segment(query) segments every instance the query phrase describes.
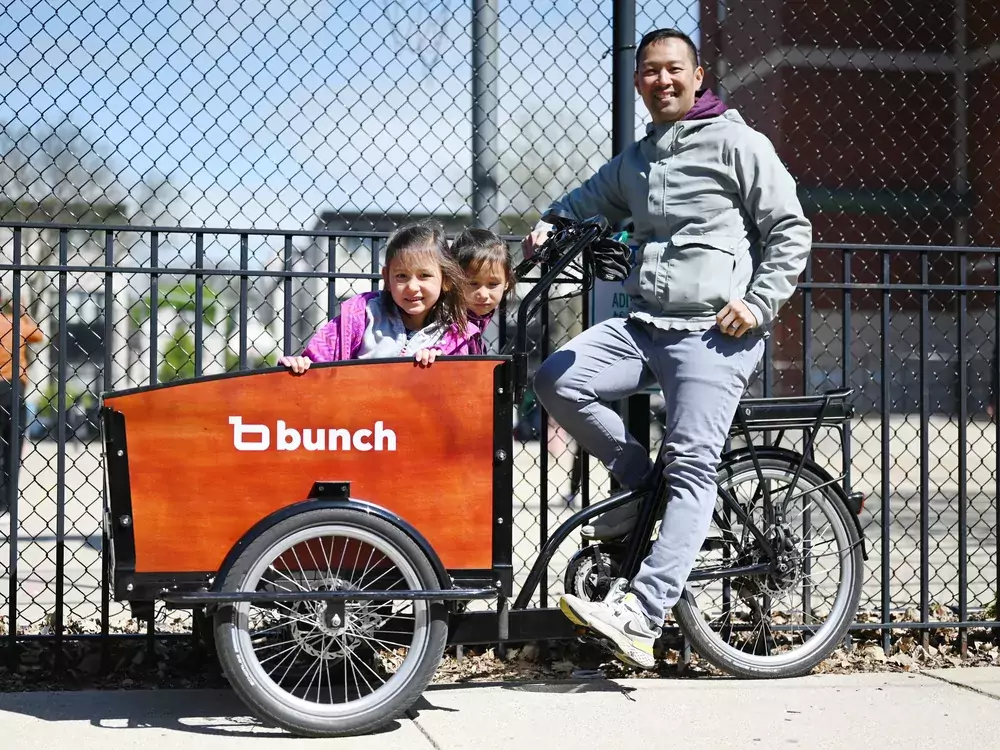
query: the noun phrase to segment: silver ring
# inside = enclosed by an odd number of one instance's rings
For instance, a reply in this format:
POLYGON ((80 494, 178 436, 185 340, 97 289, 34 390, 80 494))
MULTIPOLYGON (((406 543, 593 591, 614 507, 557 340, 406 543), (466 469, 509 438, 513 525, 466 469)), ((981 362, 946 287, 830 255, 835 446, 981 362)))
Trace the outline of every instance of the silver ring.
POLYGON ((730 324, 729 328, 734 329, 738 329, 739 325, 738 321, 734 321, 730 324))

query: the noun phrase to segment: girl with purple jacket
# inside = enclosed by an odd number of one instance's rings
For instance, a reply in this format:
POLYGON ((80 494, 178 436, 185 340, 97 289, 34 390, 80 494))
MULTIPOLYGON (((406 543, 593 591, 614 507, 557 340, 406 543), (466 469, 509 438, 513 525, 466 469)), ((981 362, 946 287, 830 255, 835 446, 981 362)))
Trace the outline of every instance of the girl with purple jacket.
POLYGON ((462 269, 466 280, 465 287, 467 314, 470 321, 477 329, 471 348, 472 354, 485 354, 487 349, 482 337, 504 295, 514 289, 515 279, 511 259, 506 243, 495 232, 478 228, 468 228, 451 243, 450 252, 462 269))
POLYGON ((390 236, 387 244, 385 265, 382 270, 384 285, 383 290, 360 294, 342 303, 340 315, 322 326, 313 336, 300 356, 283 356, 278 363, 301 375, 315 362, 402 357, 412 356, 421 367, 432 365, 436 355, 469 355, 479 329, 469 321, 466 313, 464 291, 465 280, 459 265, 449 254, 443 230, 436 224, 422 222, 401 227, 390 236))

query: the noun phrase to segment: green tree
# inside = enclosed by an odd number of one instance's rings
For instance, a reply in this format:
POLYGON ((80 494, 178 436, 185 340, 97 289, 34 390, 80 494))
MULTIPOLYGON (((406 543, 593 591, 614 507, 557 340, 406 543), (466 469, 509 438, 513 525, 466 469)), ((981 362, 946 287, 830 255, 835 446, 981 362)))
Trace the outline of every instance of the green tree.
MULTIPOLYGON (((183 281, 176 284, 167 286, 160 286, 158 296, 158 305, 161 309, 165 307, 171 308, 179 313, 186 312, 195 312, 196 289, 194 282, 183 281)), ((202 316, 203 322, 214 326, 220 316, 220 304, 216 292, 205 285, 203 289, 202 316)), ((147 294, 130 308, 129 315, 135 328, 141 328, 149 318, 151 309, 151 296, 147 294)))
POLYGON ((193 337, 182 323, 176 323, 170 341, 167 345, 163 354, 163 361, 160 366, 158 376, 160 382, 168 382, 195 377, 194 346, 193 337))
MULTIPOLYGON (((277 366, 277 361, 281 355, 280 349, 274 349, 262 357, 258 357, 252 356, 248 358, 247 366, 247 370, 252 370, 273 367, 277 366)), ((235 372, 240 371, 239 362, 239 354, 228 348, 225 353, 226 372, 235 372)))

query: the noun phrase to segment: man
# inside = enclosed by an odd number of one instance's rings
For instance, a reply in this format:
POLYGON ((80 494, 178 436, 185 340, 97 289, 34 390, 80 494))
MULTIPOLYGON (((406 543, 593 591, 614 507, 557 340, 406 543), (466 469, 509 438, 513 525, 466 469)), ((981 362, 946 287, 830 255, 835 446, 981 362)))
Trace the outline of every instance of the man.
POLYGON ((0 514, 8 513, 11 488, 17 495, 18 479, 18 470, 21 458, 23 435, 27 426, 26 392, 28 384, 27 375, 27 344, 41 342, 43 336, 38 326, 28 314, 22 311, 19 326, 19 369, 20 387, 16 405, 13 396, 13 351, 13 320, 10 301, 0 313, 0 514), (18 411, 18 430, 11 442, 12 417, 15 407, 18 411))
MULTIPOLYGON (((652 118, 644 138, 623 151, 584 183, 549 208, 582 219, 600 213, 613 223, 631 218, 640 247, 637 263, 624 285, 632 300, 631 316, 604 321, 579 335, 545 361, 534 378, 535 391, 547 411, 590 453, 602 461, 624 488, 636 487, 652 468, 648 454, 626 430, 621 417, 607 405, 656 383, 662 388, 667 412, 664 434, 668 499, 659 535, 632 584, 620 578, 605 601, 592 603, 570 595, 560 598, 560 607, 571 620, 603 634, 617 645, 616 657, 635 666, 653 668, 652 647, 667 614, 677 602, 709 526, 716 499, 716 469, 738 402, 763 354, 763 331, 794 291, 811 249, 812 230, 797 198, 795 184, 770 142, 710 92, 698 92, 704 75, 691 39, 676 30, 656 30, 644 36, 636 52, 635 86, 652 118)), ((583 534, 596 540, 626 535, 636 520, 637 504, 601 516, 583 534)), ((522 243, 528 255, 544 240, 552 226, 541 221, 522 243)))

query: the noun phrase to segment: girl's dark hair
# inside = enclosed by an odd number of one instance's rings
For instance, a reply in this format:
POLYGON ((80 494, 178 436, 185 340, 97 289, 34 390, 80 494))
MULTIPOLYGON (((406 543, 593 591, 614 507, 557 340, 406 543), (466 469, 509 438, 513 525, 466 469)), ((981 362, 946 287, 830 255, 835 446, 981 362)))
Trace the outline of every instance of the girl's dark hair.
MULTIPOLYGON (((385 265, 387 269, 394 257, 404 261, 423 256, 431 257, 440 267, 442 275, 442 288, 440 297, 430 311, 425 325, 440 324, 446 327, 450 325, 456 326, 459 332, 464 332, 468 322, 463 289, 465 278, 460 266, 449 253, 443 227, 435 222, 423 221, 400 227, 389 236, 386 247, 385 265)), ((390 290, 386 287, 383 291, 383 301, 388 309, 395 309, 390 290)))
POLYGON ((467 228, 453 240, 450 250, 467 277, 471 277, 484 267, 500 266, 503 270, 505 279, 505 293, 509 293, 515 286, 515 281, 512 261, 507 245, 500 236, 490 230, 478 228, 467 228))

